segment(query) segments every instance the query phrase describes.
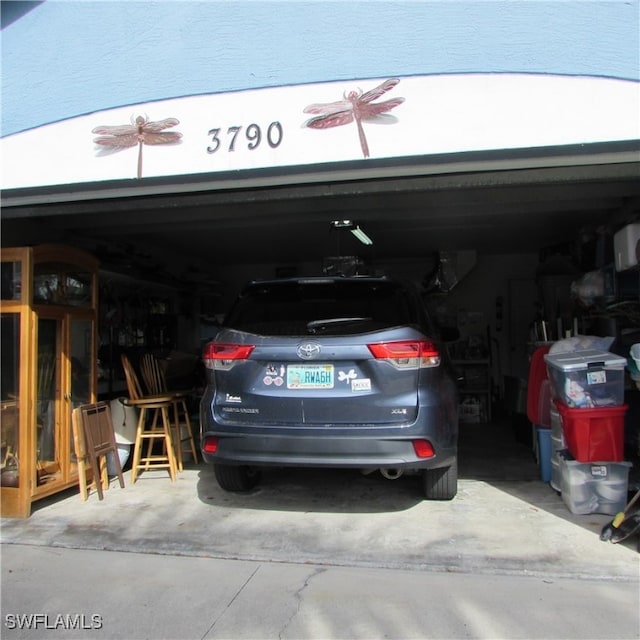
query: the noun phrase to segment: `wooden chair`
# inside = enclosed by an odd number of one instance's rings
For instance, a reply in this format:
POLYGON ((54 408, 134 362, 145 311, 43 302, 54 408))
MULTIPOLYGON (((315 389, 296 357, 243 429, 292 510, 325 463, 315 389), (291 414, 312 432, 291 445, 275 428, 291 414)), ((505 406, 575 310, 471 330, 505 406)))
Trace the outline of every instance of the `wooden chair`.
POLYGON ((109 481, 107 469, 107 456, 110 452, 113 456, 116 472, 121 488, 125 486, 117 448, 109 404, 105 402, 83 404, 73 409, 72 422, 75 450, 77 460, 82 500, 86 501, 88 497, 87 476, 87 463, 91 470, 99 499, 103 500, 103 489, 109 489, 109 481))
POLYGON ((135 483, 140 471, 144 471, 152 469, 168 469, 171 481, 175 481, 177 467, 171 431, 170 411, 175 403, 173 397, 167 394, 144 395, 143 391, 136 373, 129 359, 125 354, 120 354, 129 393, 129 399, 124 403, 139 408, 139 415, 134 446, 131 481, 135 483), (162 453, 154 453, 154 445, 160 443, 162 447, 162 453), (146 442, 147 448, 144 455, 142 449, 146 442))
POLYGON ((166 376, 157 358, 151 352, 142 356, 140 366, 142 377, 149 393, 156 395, 169 394, 173 399, 174 421, 173 425, 176 432, 175 438, 177 465, 180 473, 183 469, 183 463, 184 443, 189 443, 186 452, 190 453, 195 463, 198 459, 187 403, 188 391, 169 390, 166 381, 166 376))

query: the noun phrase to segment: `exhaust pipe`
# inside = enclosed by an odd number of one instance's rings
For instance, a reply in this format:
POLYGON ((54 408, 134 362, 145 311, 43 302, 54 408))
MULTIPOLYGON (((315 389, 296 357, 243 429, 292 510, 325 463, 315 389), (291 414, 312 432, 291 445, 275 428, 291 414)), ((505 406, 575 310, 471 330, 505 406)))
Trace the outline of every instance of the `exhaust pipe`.
POLYGON ((402 469, 392 468, 380 468, 380 472, 383 477, 390 480, 393 480, 397 479, 403 475, 402 469))

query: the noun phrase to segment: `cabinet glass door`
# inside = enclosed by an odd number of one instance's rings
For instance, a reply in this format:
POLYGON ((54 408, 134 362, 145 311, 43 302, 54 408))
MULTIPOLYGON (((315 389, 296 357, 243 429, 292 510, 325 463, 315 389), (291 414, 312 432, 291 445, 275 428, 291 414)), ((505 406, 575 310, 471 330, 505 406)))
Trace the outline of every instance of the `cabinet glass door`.
POLYGON ((84 404, 91 402, 91 390, 93 354, 92 350, 93 346, 92 334, 94 325, 91 319, 72 319, 70 326, 70 349, 69 347, 71 378, 71 409, 84 404))
POLYGON ((70 473, 77 468, 77 458, 75 454, 74 440, 72 432, 72 426, 71 413, 74 408, 92 401, 91 391, 92 387, 93 337, 94 324, 91 320, 71 318, 69 328, 69 336, 70 398, 71 402, 64 402, 64 410, 66 414, 66 421, 62 421, 66 426, 66 432, 70 461, 69 469, 70 473))
POLYGON ((60 347, 62 335, 61 328, 62 324, 61 320, 45 318, 39 318, 38 324, 37 364, 36 377, 36 484, 40 486, 61 478, 61 457, 58 406, 56 400, 59 396, 61 382, 60 371, 60 347))
POLYGON ((20 313, 2 313, 0 317, 1 361, 0 390, 0 484, 4 487, 19 487, 18 467, 19 463, 18 455, 19 451, 19 390, 20 336, 20 313))
POLYGON ((66 315, 62 318, 38 318, 37 399, 37 419, 36 463, 37 487, 60 480, 66 480, 75 468, 75 455, 73 443, 71 413, 73 408, 92 401, 92 375, 93 323, 91 319, 75 318, 66 315))
POLYGON ((1 262, 1 273, 0 298, 4 301, 20 301, 22 290, 22 262, 18 261, 1 262))

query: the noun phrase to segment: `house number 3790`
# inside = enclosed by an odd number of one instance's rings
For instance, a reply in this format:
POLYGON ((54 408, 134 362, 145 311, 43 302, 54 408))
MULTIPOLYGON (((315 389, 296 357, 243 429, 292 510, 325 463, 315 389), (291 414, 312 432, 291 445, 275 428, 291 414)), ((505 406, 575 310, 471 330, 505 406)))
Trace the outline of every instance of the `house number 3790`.
POLYGON ((246 126, 231 126, 227 128, 226 132, 221 128, 213 128, 208 131, 211 143, 207 148, 207 153, 212 154, 225 147, 228 152, 235 152, 236 146, 245 145, 250 150, 256 150, 265 139, 270 148, 276 149, 281 143, 283 138, 283 128, 280 122, 276 121, 269 124, 265 131, 257 124, 253 123, 246 126))

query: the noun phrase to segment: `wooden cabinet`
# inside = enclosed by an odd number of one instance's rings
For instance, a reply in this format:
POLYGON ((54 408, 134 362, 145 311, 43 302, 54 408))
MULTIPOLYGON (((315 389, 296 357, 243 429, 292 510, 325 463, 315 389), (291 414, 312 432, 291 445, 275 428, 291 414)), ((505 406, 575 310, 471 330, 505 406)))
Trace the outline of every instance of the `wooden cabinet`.
POLYGON ((78 472, 73 447, 71 412, 75 406, 96 401, 97 323, 97 260, 85 252, 57 245, 45 245, 37 247, 3 249, 1 257, 2 281, 0 314, 2 326, 1 397, 1 482, 2 516, 25 517, 30 515, 32 502, 78 484, 78 472))

